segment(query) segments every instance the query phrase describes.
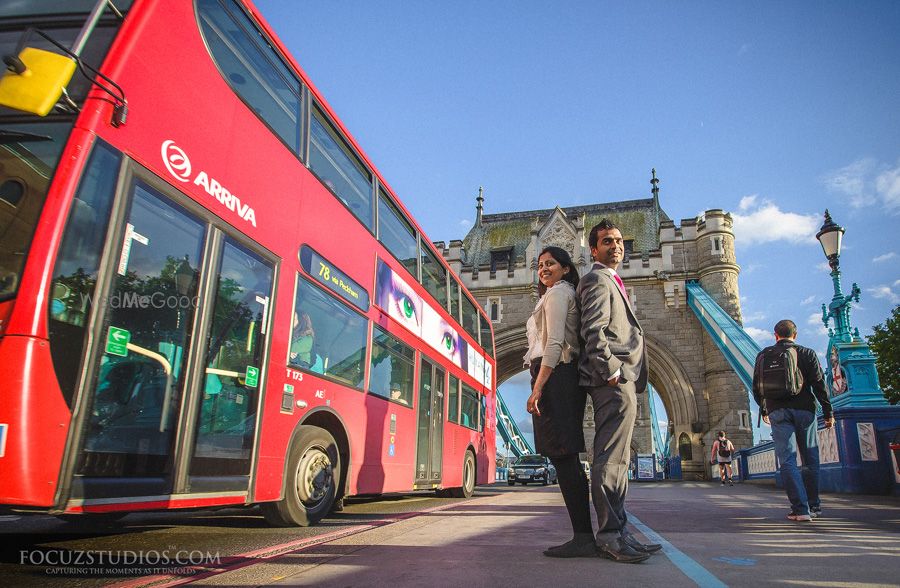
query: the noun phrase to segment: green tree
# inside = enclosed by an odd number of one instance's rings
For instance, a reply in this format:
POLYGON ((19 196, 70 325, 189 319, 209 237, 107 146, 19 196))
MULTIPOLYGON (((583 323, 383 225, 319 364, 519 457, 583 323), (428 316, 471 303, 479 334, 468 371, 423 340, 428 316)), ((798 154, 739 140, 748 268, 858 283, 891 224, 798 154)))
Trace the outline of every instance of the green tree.
POLYGON ((876 357, 876 365, 882 390, 885 396, 891 404, 898 404, 900 400, 900 304, 893 309, 890 317, 882 324, 873 327, 873 334, 867 337, 868 344, 876 357))

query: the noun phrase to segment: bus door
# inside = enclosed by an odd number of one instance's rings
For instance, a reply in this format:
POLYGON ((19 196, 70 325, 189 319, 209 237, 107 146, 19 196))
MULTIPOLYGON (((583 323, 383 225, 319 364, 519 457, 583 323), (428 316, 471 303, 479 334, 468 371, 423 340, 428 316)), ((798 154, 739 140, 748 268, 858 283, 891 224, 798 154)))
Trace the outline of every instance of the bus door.
POLYGON ((440 482, 442 478, 443 423, 444 390, 445 372, 424 358, 421 360, 420 381, 420 388, 418 402, 418 427, 415 485, 430 487, 440 482))
POLYGON ((69 498, 79 499, 154 496, 183 492, 249 489, 250 458, 254 442, 275 265, 233 239, 209 222, 213 217, 175 192, 167 185, 142 170, 130 174, 110 239, 103 286, 96 290, 104 304, 95 303, 94 342, 83 388, 84 412, 69 498), (213 478, 218 481, 204 484, 203 478, 213 478))

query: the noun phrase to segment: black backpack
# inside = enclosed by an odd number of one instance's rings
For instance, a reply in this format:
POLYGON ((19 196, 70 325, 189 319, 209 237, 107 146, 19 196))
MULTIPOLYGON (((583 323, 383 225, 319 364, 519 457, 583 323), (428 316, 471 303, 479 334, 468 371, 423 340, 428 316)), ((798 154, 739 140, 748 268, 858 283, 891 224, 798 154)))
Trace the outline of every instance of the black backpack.
POLYGON ((755 369, 755 383, 762 397, 771 400, 782 400, 797 396, 803 388, 803 377, 799 367, 797 346, 777 344, 764 348, 757 358, 755 369))
POLYGON ((718 455, 724 458, 727 458, 731 456, 731 451, 729 448, 729 441, 727 438, 723 440, 721 439, 718 440, 719 445, 718 448, 718 455))

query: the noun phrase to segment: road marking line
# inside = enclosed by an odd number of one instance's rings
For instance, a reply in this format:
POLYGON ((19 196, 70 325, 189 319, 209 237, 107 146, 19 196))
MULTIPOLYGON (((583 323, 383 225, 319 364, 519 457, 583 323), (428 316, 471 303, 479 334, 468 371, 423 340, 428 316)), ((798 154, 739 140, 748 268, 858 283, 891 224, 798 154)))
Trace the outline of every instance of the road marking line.
POLYGON ((725 584, 700 564, 675 547, 629 512, 628 521, 632 524, 652 542, 663 545, 662 551, 678 569, 701 588, 729 588, 725 584))

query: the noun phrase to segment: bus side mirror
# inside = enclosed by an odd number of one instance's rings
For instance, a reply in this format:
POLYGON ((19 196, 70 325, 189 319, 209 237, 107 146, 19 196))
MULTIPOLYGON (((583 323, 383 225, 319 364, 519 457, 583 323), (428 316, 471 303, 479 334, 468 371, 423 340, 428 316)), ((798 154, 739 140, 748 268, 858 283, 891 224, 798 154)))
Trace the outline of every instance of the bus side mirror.
POLYGON ((70 57, 31 47, 25 47, 17 56, 7 56, 3 58, 8 68, 0 82, 0 105, 45 117, 59 100, 64 89, 72 78, 76 68, 76 62, 70 57))

